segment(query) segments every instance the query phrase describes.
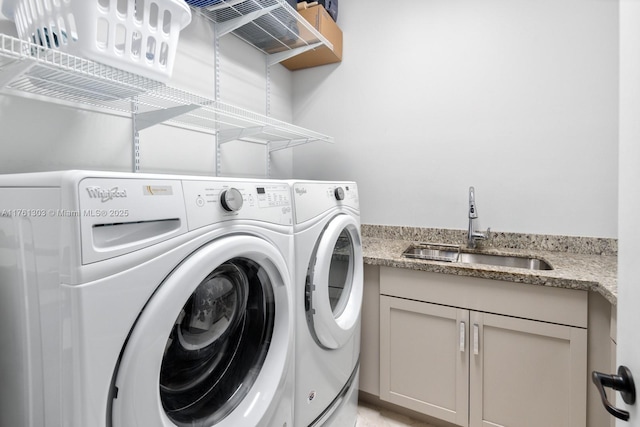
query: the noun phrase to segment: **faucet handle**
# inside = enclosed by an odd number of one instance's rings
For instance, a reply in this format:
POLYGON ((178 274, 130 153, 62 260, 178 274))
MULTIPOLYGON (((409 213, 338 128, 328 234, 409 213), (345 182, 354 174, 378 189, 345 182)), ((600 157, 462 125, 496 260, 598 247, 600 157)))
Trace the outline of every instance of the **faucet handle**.
POLYGON ((477 219, 478 217, 475 200, 475 190, 473 186, 469 187, 469 219, 477 219))

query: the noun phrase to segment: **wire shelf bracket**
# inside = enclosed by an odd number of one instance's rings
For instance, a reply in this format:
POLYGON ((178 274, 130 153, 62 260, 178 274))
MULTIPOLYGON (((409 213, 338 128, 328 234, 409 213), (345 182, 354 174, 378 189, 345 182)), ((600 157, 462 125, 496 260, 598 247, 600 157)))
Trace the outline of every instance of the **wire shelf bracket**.
POLYGON ((268 65, 273 65, 281 62, 287 59, 291 58, 307 51, 315 49, 324 45, 324 42, 318 42, 316 43, 302 46, 288 50, 267 55, 268 59, 268 65))
POLYGON ((256 135, 265 131, 269 126, 257 126, 244 128, 222 130, 217 133, 217 136, 219 144, 224 144, 231 141, 240 140, 256 135))
POLYGON ((188 113, 197 109, 201 108, 201 106, 196 104, 189 104, 187 105, 181 105, 174 107, 141 113, 136 113, 136 122, 137 130, 142 130, 171 120, 172 119, 188 113))

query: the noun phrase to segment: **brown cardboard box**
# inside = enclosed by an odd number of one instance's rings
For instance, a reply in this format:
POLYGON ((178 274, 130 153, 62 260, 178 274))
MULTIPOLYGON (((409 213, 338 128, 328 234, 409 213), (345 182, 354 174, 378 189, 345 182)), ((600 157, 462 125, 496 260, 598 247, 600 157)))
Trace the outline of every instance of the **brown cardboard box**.
POLYGON ((327 40, 333 44, 333 51, 326 46, 322 46, 313 50, 308 51, 281 62, 281 64, 290 70, 294 70, 306 68, 338 62, 342 60, 343 35, 341 30, 333 20, 323 6, 319 5, 304 9, 299 11, 300 15, 313 25, 327 40))

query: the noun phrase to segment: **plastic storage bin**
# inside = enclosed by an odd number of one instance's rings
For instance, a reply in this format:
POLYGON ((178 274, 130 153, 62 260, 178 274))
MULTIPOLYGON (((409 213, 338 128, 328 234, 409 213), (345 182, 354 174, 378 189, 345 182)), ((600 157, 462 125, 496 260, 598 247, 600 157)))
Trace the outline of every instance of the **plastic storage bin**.
POLYGON ((62 51, 72 55, 86 58, 165 83, 171 76, 180 31, 191 22, 191 12, 184 0, 4 0, 3 13, 15 21, 18 33, 21 38, 41 46, 62 51))

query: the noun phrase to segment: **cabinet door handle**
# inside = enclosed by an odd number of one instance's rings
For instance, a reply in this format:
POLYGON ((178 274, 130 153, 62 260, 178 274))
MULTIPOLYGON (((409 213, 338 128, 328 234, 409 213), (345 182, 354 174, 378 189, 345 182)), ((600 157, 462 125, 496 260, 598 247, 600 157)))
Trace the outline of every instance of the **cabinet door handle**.
POLYGON ((609 375, 594 371, 592 374, 592 381, 596 386, 600 394, 602 402, 608 412, 615 417, 628 422, 630 415, 628 411, 622 410, 615 407, 608 401, 604 388, 607 387, 621 392, 621 395, 625 403, 631 405, 635 404, 636 396, 634 381, 630 371, 626 366, 619 366, 618 371, 618 375, 609 375))
POLYGON ((461 321, 459 327, 460 327, 459 340, 459 346, 460 352, 464 353, 465 351, 466 343, 466 325, 464 321, 461 321))
POLYGON ((478 355, 479 353, 479 326, 477 323, 473 325, 473 351, 474 355, 478 355))

